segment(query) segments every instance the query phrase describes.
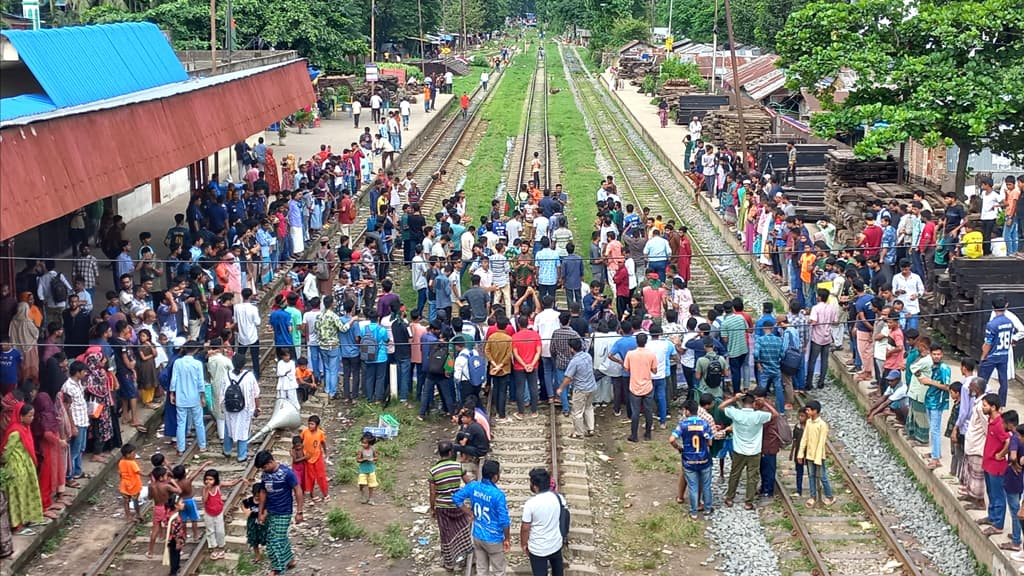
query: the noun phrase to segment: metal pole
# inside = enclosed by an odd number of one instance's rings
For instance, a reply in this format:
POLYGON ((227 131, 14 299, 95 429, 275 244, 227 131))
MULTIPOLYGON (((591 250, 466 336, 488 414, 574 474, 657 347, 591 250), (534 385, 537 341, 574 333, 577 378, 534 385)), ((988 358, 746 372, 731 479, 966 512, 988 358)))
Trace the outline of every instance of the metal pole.
POLYGON ((710 89, 711 93, 714 93, 718 77, 717 76, 717 59, 718 37, 718 29, 717 31, 719 3, 718 0, 715 0, 715 12, 713 26, 713 42, 712 63, 710 89))
POLYGON ((419 23, 419 44, 420 48, 421 70, 425 78, 425 62, 424 37, 422 15, 422 0, 417 0, 419 23))
POLYGON ((735 97, 735 103, 737 111, 738 128, 741 146, 742 162, 745 163, 747 156, 747 143, 739 78, 732 18, 730 0, 724 0, 726 16, 726 21, 730 47, 732 75, 732 86, 735 97))
POLYGON ((226 28, 225 41, 227 53, 227 58, 229 65, 232 61, 234 38, 233 21, 232 0, 227 0, 226 7, 226 28))
POLYGON ((460 0, 461 25, 462 31, 461 42, 462 40, 462 51, 464 55, 467 53, 467 38, 466 36, 467 32, 466 28, 465 9, 465 0, 460 0))
MULTIPOLYGON (((672 39, 672 27, 673 5, 673 0, 669 0, 668 28, 668 35, 667 33, 668 38, 672 39)), ((673 41, 674 43, 674 38, 673 41)))
POLYGON ((371 20, 370 24, 371 28, 371 43, 370 63, 375 62, 375 0, 371 0, 371 20))
POLYGON ((211 59, 211 75, 216 73, 217 65, 217 35, 216 12, 216 0, 210 0, 210 37, 211 59))

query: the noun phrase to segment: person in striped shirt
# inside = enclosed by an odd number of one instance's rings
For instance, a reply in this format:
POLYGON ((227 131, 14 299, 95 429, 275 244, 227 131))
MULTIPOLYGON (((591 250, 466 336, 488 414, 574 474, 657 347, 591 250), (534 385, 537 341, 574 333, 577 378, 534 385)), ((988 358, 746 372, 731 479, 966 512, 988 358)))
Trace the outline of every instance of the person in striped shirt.
POLYGON ((465 513, 452 502, 452 496, 469 478, 460 463, 456 461, 451 441, 443 440, 436 445, 439 459, 429 470, 430 507, 431 515, 437 520, 440 533, 442 564, 446 570, 453 570, 469 556, 473 548, 471 535, 472 521, 465 513))

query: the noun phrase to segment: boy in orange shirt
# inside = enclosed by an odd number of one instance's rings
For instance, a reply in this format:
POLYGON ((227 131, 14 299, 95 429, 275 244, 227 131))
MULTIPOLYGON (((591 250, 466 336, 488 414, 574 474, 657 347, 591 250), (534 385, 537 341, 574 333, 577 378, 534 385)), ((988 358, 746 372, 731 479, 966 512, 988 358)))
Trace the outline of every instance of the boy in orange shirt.
POLYGON ((813 251, 813 245, 805 241, 802 253, 799 260, 800 266, 800 277, 803 288, 803 296, 802 301, 805 303, 811 303, 815 302, 815 285, 814 281, 815 265, 817 258, 813 251))
POLYGON ((312 370, 308 367, 308 359, 301 357, 297 359, 296 375, 296 379, 299 387, 297 393, 301 402, 306 402, 310 396, 315 395, 316 387, 315 377, 312 370))
POLYGON ((132 521, 129 500, 134 503, 137 521, 143 521, 139 499, 142 487, 142 477, 141 470, 135 459, 136 448, 132 443, 126 443, 121 447, 122 457, 118 465, 120 480, 119 490, 123 498, 125 518, 130 522, 132 521))
POLYGON ((318 485, 323 496, 323 501, 329 501, 327 476, 326 471, 327 447, 326 436, 320 426, 320 419, 316 414, 309 417, 307 428, 301 432, 304 453, 306 457, 304 473, 302 477, 302 491, 308 493, 311 502, 317 502, 313 496, 314 486, 318 485))

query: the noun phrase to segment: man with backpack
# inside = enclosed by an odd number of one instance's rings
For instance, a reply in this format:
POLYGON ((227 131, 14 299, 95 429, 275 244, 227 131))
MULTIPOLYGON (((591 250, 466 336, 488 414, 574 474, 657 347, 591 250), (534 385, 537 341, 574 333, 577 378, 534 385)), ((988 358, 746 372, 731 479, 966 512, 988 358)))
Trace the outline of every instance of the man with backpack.
POLYGON ((46 272, 37 279, 37 295, 39 302, 45 306, 46 316, 46 323, 53 322, 61 322, 63 310, 67 307, 67 300, 72 287, 64 275, 55 269, 56 264, 54 260, 47 260, 45 264, 46 272))
POLYGON ((448 374, 448 343, 440 338, 443 324, 438 320, 434 320, 430 324, 426 333, 422 336, 420 342, 425 366, 425 382, 421 392, 421 406, 418 418, 422 422, 428 414, 436 390, 440 392, 444 408, 450 417, 455 417, 455 405, 448 374))
POLYGON ((717 399, 722 399, 724 395, 723 384, 730 375, 729 362, 723 357, 716 353, 714 342, 710 336, 706 336, 703 341, 705 355, 696 361, 694 376, 697 382, 698 395, 709 393, 717 399))
POLYGON ((385 396, 389 389, 388 382, 388 370, 386 344, 389 340, 387 330, 379 324, 376 309, 367 309, 366 317, 369 323, 362 329, 359 338, 359 356, 363 365, 364 379, 363 385, 365 396, 371 405, 384 402, 385 396))
POLYGON ((227 384, 221 402, 221 411, 225 418, 223 450, 224 456, 229 457, 237 443, 237 458, 240 463, 247 460, 248 440, 251 433, 252 419, 259 414, 259 384, 253 372, 245 369, 246 355, 237 353, 232 359, 232 370, 227 376, 227 384))
POLYGON ((466 342, 466 336, 461 334, 452 339, 453 346, 456 354, 453 369, 453 382, 460 386, 462 402, 471 397, 479 398, 481 388, 486 381, 487 371, 487 362, 483 355, 474 347, 467 347, 466 342))
POLYGON ((562 555, 563 543, 568 535, 569 521, 569 513, 562 496, 553 491, 550 473, 545 468, 533 468, 529 474, 530 490, 534 495, 523 504, 522 519, 520 531, 521 549, 529 557, 532 576, 547 576, 549 569, 552 576, 561 576, 564 572, 564 563, 562 555))

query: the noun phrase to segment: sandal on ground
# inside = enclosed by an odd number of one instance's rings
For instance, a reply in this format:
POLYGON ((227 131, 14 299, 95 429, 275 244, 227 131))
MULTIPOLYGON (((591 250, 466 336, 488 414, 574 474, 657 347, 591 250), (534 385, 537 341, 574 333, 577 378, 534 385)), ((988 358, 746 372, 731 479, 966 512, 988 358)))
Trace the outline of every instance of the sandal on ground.
POLYGON ((70 480, 65 482, 65 486, 69 487, 70 488, 77 489, 81 487, 81 484, 74 480, 70 480))
POLYGON ((141 424, 133 424, 133 426, 139 433, 144 434, 148 434, 148 429, 144 426, 141 424))
POLYGON ((89 480, 93 478, 92 474, 84 473, 82 474, 74 477, 73 480, 77 480, 82 479, 89 480))
POLYGON ((1001 534, 1003 530, 1001 530, 991 526, 982 531, 982 534, 986 536, 991 536, 1001 534))
POLYGON ((1015 544, 1010 541, 999 543, 998 547, 1002 550, 1013 551, 1020 551, 1020 546, 1015 544))
POLYGON ((24 527, 16 532, 15 531, 15 535, 20 536, 32 536, 36 535, 36 531, 28 527, 24 527))
POLYGON ((43 513, 44 517, 49 519, 52 520, 59 518, 59 513, 55 511, 51 510, 48 510, 43 513))
POLYGON ((754 505, 750 503, 745 503, 744 505, 744 509, 747 510, 752 510, 754 509, 754 505))
POLYGON ((678 498, 678 496, 675 500, 677 504, 685 504, 686 502, 686 500, 681 498, 678 498))

